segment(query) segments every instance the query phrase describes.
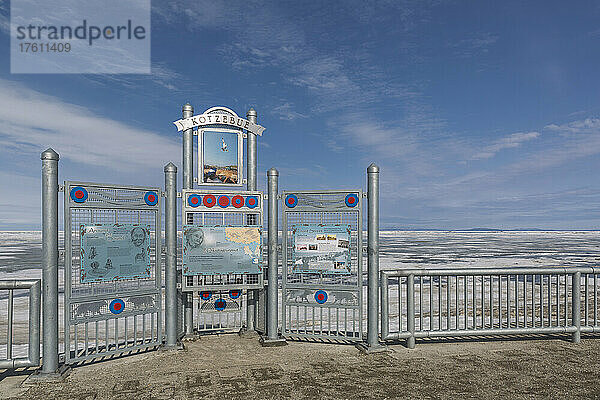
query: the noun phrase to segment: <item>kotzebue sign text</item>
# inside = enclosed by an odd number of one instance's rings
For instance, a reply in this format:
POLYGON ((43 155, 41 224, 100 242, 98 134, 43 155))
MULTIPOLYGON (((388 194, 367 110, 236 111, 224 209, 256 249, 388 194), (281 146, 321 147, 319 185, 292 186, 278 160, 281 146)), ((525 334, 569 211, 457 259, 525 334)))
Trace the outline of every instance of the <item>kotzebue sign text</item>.
POLYGON ((257 135, 261 136, 266 127, 261 126, 243 118, 222 113, 212 113, 210 114, 202 114, 183 119, 173 122, 179 131, 197 127, 215 125, 226 125, 246 130, 257 135))

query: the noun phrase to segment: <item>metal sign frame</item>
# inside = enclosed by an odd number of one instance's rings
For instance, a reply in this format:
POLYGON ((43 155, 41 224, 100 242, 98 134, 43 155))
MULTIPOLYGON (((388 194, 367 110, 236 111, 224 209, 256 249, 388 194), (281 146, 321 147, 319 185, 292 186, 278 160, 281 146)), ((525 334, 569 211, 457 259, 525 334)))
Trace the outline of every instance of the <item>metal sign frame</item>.
POLYGON ((362 213, 363 192, 360 190, 336 191, 284 191, 281 195, 283 248, 282 295, 282 336, 292 339, 304 339, 315 338, 346 342, 358 342, 363 340, 363 294, 362 213), (351 271, 350 275, 293 272, 291 227, 298 224, 308 224, 351 225, 350 251, 351 255, 351 271), (351 207, 347 200, 351 194, 353 198, 351 207))
MULTIPOLYGON (((264 288, 264 269, 258 274, 223 274, 183 276, 180 271, 182 282, 182 292, 192 292, 195 325, 199 332, 212 332, 239 331, 246 320, 246 290, 264 288), (216 303, 217 298, 227 299, 225 309, 219 310, 216 303), (239 296, 235 298, 230 298, 230 291, 239 291, 239 296), (209 293, 210 297, 206 300, 202 298, 202 293, 209 293)), ((264 195, 259 191, 210 190, 196 189, 182 189, 182 219, 188 225, 209 226, 220 225, 224 226, 257 227, 261 228, 261 255, 265 247, 262 238, 264 195), (220 195, 241 196, 245 199, 251 196, 256 197, 258 201, 255 207, 251 208, 245 205, 237 208, 232 205, 222 208, 217 203, 209 207, 202 204, 195 206, 190 205, 189 198, 195 195, 203 199, 205 195, 214 195, 216 200, 220 195)), ((267 263, 263 256, 261 263, 261 269, 267 263)), ((181 249, 183 255, 183 241, 181 249)))
POLYGON ((156 187, 129 186, 67 181, 64 185, 65 275, 64 325, 66 364, 130 352, 134 350, 155 348, 163 343, 162 317, 162 259, 161 189, 156 187), (80 225, 111 224, 150 224, 150 273, 150 278, 119 279, 110 281, 82 283, 80 279, 80 225))
POLYGON ((243 143, 244 135, 242 130, 218 127, 210 128, 212 127, 206 127, 202 129, 198 129, 197 133, 198 139, 198 171, 197 182, 198 186, 243 186, 243 160, 244 148, 243 143), (227 183, 218 183, 204 182, 204 149, 203 145, 204 139, 204 134, 206 131, 211 132, 221 132, 229 135, 233 134, 237 134, 237 146, 238 150, 237 159, 237 184, 227 183))

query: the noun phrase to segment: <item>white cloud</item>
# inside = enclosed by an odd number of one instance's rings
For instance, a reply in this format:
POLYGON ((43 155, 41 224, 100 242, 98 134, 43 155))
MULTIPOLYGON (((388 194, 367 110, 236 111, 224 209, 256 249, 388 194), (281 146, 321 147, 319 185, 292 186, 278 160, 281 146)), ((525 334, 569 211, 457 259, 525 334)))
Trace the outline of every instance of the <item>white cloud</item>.
POLYGON ((302 118, 306 118, 307 116, 298 112, 293 110, 293 105, 287 102, 283 104, 272 109, 272 113, 280 118, 280 119, 289 121, 302 118))
POLYGON ((515 148, 521 146, 522 143, 538 138, 541 134, 538 132, 528 132, 524 133, 518 132, 519 133, 514 133, 497 140, 492 144, 484 148, 479 152, 473 156, 473 159, 486 159, 494 157, 498 152, 504 149, 515 148))
POLYGON ((51 145, 62 157, 78 163, 103 167, 115 170, 133 171, 151 167, 155 168, 170 159, 179 159, 180 148, 176 134, 171 139, 152 132, 99 116, 87 109, 4 80, 0 80, 0 142, 4 151, 21 152, 29 154, 39 152, 51 145))

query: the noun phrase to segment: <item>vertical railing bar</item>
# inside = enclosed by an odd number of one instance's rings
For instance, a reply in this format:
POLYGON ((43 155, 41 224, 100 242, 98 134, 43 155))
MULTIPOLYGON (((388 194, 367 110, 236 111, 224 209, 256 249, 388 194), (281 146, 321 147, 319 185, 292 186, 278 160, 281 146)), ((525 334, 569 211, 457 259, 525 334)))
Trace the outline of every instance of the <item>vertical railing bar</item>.
POLYGON ((407 347, 411 349, 415 347, 415 320, 414 287, 414 275, 410 274, 407 279, 407 325, 408 331, 410 335, 407 340, 407 347))
POLYGON ((597 305, 598 307, 597 300, 598 291, 597 284, 597 275, 598 274, 594 273, 594 318, 594 326, 596 326, 598 325, 597 320, 597 305))
POLYGON ((519 303, 520 305, 519 298, 519 274, 515 274, 515 286, 514 284, 515 292, 515 308, 516 314, 515 323, 515 327, 519 328, 521 326, 520 321, 520 310, 519 303))
POLYGON ((524 302, 523 308, 524 306, 523 319, 524 327, 527 328, 528 326, 528 322, 527 303, 528 303, 527 296, 527 275, 526 273, 523 277, 523 304, 524 302))
POLYGON ((115 318, 114 320, 115 332, 115 348, 118 349, 120 348, 119 343, 118 326, 118 322, 119 318, 115 318))
POLYGON ((472 295, 473 293, 472 300, 472 329, 476 329, 476 310, 477 312, 476 303, 476 277, 472 275, 472 295))
POLYGON ((433 276, 429 276, 429 331, 433 330, 433 314, 434 316, 433 309, 433 276))
POLYGON ((506 300, 507 320, 507 328, 511 328, 512 319, 511 316, 512 312, 511 299, 511 274, 507 275, 507 285, 506 300))
POLYGON ((489 297, 490 303, 489 301, 490 315, 490 329, 494 328, 493 319, 493 313, 494 315, 493 308, 493 276, 491 275, 489 276, 490 288, 489 297))
POLYGON ((481 277, 481 309, 482 313, 481 324, 481 329, 485 329, 485 278, 483 274, 481 277))
POLYGON ((98 354, 99 352, 99 351, 98 344, 99 346, 98 338, 99 332, 98 327, 99 321, 95 321, 95 353, 98 354))
POLYGON ((540 273, 540 326, 544 328, 544 275, 540 273))
POLYGON ((109 351, 110 350, 109 339, 109 321, 107 318, 105 321, 105 351, 109 351))
POLYGON ((564 292, 565 296, 564 301, 564 327, 569 326, 567 325, 568 313, 568 284, 567 286, 568 280, 568 276, 565 272, 564 277, 564 292))
POLYGON ((451 328, 451 296, 450 279, 450 275, 446 275, 446 307, 447 311, 446 320, 446 330, 450 330, 451 328))
POLYGON ((89 343, 88 323, 88 321, 87 320, 85 323, 85 350, 84 354, 87 356, 88 355, 89 343))
POLYGON ((548 325, 550 328, 551 324, 551 276, 552 275, 548 274, 548 288, 547 286, 548 292, 548 297, 547 302, 548 300, 547 307, 548 321, 548 325))
POLYGON ((442 282, 442 276, 438 276, 438 326, 438 330, 442 330, 442 282))
POLYGON ((455 276, 455 325, 455 329, 459 330, 459 275, 455 276))
MULTIPOLYGON (((557 308, 556 315, 556 326, 560 326, 560 304, 561 306, 560 297, 560 275, 556 275, 556 306, 557 304, 556 310, 557 308)), ((565 312, 566 314, 566 309, 565 312)))
MULTIPOLYGON (((588 304, 589 302, 589 275, 587 272, 585 275, 585 302, 584 306, 585 318, 585 326, 589 326, 589 320, 588 322, 589 316, 588 317, 589 310, 588 304)), ((566 314, 566 308, 565 310, 565 316, 566 314)), ((565 297, 567 297, 566 294, 565 297)))
POLYGON ((418 330, 421 331, 423 330, 423 275, 419 276, 419 326, 418 330))
POLYGON ((399 332, 403 332, 403 317, 402 296, 402 278, 398 276, 398 308, 399 328, 399 332))
MULTIPOLYGON (((125 347, 127 347, 129 337, 128 336, 128 318, 126 315, 124 318, 124 333, 125 343, 125 347)), ((134 330, 135 328, 135 316, 133 316, 134 320, 134 330)))
POLYGON ((74 358, 77 358, 78 356, 78 329, 79 325, 78 323, 74 323, 73 326, 75 330, 74 333, 74 345, 75 347, 74 358))
MULTIPOLYGON (((14 306, 13 302, 14 296, 14 290, 9 288, 8 293, 8 309, 7 342, 7 359, 10 360, 12 359, 13 335, 13 322, 14 306)), ((31 343, 30 346, 34 346, 31 343)))
POLYGON ((502 284, 501 286, 502 280, 502 275, 500 275, 498 276, 499 280, 499 289, 498 293, 499 313, 499 326, 500 330, 503 326, 502 309, 502 284))
POLYGON ((467 329, 468 317, 467 298, 468 298, 467 294, 468 288, 467 281, 467 277, 466 274, 463 278, 464 291, 463 295, 464 299, 463 307, 464 311, 464 327, 465 331, 467 329))

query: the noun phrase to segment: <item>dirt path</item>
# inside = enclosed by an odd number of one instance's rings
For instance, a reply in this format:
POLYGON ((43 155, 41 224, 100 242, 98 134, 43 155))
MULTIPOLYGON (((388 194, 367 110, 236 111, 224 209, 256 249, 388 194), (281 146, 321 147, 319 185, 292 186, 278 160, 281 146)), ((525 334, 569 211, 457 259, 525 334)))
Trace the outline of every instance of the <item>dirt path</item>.
POLYGON ((0 376, 0 395, 5 398, 42 399, 181 399, 196 398, 219 399, 296 399, 433 398, 437 399, 472 398, 600 398, 600 339, 585 339, 577 346, 567 341, 551 339, 539 340, 489 342, 419 343, 413 351, 400 346, 391 346, 393 352, 382 354, 362 355, 352 346, 293 342, 284 347, 262 348, 256 339, 241 338, 236 335, 206 336, 193 343, 187 343, 186 351, 170 352, 152 352, 76 367, 64 383, 17 387, 25 376, 0 376))

